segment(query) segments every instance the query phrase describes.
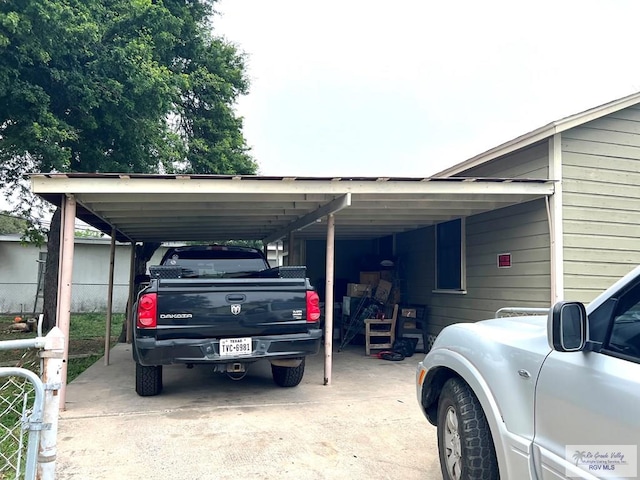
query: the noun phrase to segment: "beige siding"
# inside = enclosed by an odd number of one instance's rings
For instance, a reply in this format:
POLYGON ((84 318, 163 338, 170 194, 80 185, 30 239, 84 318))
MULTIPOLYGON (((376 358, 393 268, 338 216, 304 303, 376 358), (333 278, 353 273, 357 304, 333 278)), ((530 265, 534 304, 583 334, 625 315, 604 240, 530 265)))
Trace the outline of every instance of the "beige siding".
POLYGON ((433 293, 434 285, 435 245, 433 228, 419 230, 398 236, 397 244, 406 283, 403 300, 412 303, 420 303, 429 305, 430 329, 436 335, 444 326, 458 322, 470 322, 493 317, 497 309, 507 306, 530 307, 550 306, 550 251, 548 221, 544 199, 466 218, 466 270, 467 294, 433 293), (508 269, 497 269, 497 255, 501 253, 512 253, 513 267, 508 269))
POLYGON ((511 154, 504 156, 463 172, 456 176, 469 177, 486 177, 509 178, 548 178, 548 143, 543 141, 511 154))
POLYGON ((564 246, 565 298, 588 302, 612 283, 640 263, 640 189, 640 108, 629 108, 562 133, 564 246))

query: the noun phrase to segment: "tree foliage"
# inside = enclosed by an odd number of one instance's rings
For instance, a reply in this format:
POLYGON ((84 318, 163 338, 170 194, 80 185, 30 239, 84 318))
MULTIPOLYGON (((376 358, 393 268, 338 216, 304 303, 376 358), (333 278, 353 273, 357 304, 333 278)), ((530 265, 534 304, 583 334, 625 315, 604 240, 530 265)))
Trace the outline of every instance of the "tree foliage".
POLYGON ((256 165, 249 155, 241 130, 242 124, 232 108, 237 97, 247 91, 243 59, 234 46, 211 35, 212 1, 90 0, 6 0, 0 5, 0 179, 7 185, 14 185, 27 171, 136 172, 181 171, 203 173, 255 173, 256 165))
MULTIPOLYGON (((22 216, 34 219, 37 202, 24 200, 29 194, 25 177, 28 172, 101 172, 254 174, 258 167, 250 155, 241 131, 243 121, 234 112, 234 102, 248 90, 243 57, 232 44, 211 34, 215 0, 3 0, 0 4, 0 184, 4 186, 6 196, 12 194, 23 200, 15 211, 22 216)), ((55 249, 49 238, 49 258, 55 249)))
POLYGON ((0 234, 4 235, 9 234, 19 234, 23 233, 27 225, 26 221, 11 215, 9 213, 0 211, 0 234))

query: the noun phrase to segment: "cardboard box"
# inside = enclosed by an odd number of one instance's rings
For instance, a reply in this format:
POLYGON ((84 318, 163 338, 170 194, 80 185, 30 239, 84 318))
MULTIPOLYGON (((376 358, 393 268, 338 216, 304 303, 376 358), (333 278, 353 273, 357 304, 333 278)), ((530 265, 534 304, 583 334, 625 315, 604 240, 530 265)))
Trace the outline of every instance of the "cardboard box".
POLYGON ((375 300, 381 303, 386 303, 392 288, 392 284, 389 282, 384 280, 380 280, 377 287, 375 291, 375 295, 374 296, 375 300))
POLYGON ((393 281, 393 271, 391 270, 383 270, 379 272, 380 276, 379 278, 383 280, 385 280, 391 282, 393 281))
POLYGON ((387 302, 392 304, 401 303, 401 293, 399 288, 396 287, 392 288, 392 289, 387 302))
POLYGON ((411 318, 415 318, 417 317, 417 313, 415 308, 402 308, 401 311, 401 316, 404 317, 411 318))
POLYGON ((380 279, 380 272, 376 271, 362 271, 359 275, 359 284, 371 285, 373 288, 377 287, 378 283, 380 279))
POLYGON ((352 297, 358 297, 369 296, 371 295, 372 287, 369 285, 364 284, 348 283, 347 286, 347 296, 352 297))

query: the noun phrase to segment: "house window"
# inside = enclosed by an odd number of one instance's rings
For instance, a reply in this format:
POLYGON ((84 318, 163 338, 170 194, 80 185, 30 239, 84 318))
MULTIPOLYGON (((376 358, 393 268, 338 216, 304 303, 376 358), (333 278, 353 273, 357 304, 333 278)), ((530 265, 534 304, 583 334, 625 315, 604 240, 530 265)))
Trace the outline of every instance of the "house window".
POLYGON ((458 219, 436 225, 436 290, 462 291, 465 289, 464 280, 464 223, 463 219, 458 219))

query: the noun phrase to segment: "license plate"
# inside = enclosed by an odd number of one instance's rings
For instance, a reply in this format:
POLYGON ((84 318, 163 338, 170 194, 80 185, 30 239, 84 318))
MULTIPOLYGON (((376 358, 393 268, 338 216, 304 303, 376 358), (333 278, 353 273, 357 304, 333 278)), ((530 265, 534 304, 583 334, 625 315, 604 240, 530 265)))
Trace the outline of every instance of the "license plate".
POLYGON ((225 356, 252 355, 252 341, 250 337, 245 337, 243 338, 236 338, 220 339, 220 356, 224 357, 225 356))

